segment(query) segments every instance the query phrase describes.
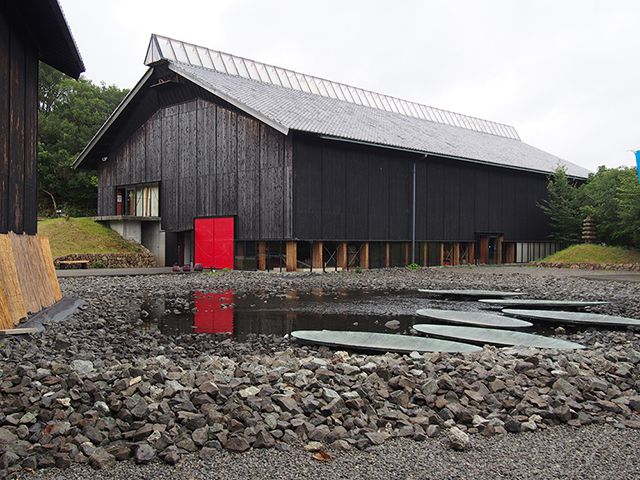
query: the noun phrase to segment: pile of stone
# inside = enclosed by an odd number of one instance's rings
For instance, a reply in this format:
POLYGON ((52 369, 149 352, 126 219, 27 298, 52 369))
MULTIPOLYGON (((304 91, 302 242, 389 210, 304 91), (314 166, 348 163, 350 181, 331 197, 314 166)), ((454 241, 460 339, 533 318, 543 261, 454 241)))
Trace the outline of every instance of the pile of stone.
MULTIPOLYGON (((288 448, 304 446, 310 451, 329 449, 371 449, 393 437, 407 437, 419 441, 445 434, 454 449, 467 449, 474 434, 491 435, 532 431, 560 424, 579 425, 609 423, 621 428, 640 428, 640 405, 639 386, 640 352, 630 347, 631 333, 626 341, 605 348, 573 352, 486 348, 478 354, 358 355, 290 345, 283 340, 258 338, 243 344, 212 337, 216 347, 196 356, 199 339, 190 334, 155 350, 154 355, 130 361, 103 353, 98 357, 84 351, 83 357, 68 361, 50 360, 24 340, 11 340, 0 353, 0 469, 8 472, 54 466, 65 468, 73 462, 88 463, 96 468, 108 468, 117 461, 131 459, 139 463, 161 460, 172 465, 191 452, 207 457, 222 449, 241 453, 252 448, 288 448)), ((56 337, 60 350, 74 350, 62 337, 56 337)))
POLYGON ((623 264, 601 263, 584 263, 586 262, 578 263, 554 262, 535 262, 534 265, 542 267, 561 268, 565 268, 587 270, 601 270, 624 271, 633 271, 640 272, 640 263, 623 264))
POLYGON ((157 262, 154 256, 145 248, 144 251, 136 253, 116 253, 92 254, 88 253, 80 254, 71 254, 55 258, 54 264, 58 269, 61 261, 70 261, 85 260, 89 262, 89 268, 142 268, 157 267, 157 262))

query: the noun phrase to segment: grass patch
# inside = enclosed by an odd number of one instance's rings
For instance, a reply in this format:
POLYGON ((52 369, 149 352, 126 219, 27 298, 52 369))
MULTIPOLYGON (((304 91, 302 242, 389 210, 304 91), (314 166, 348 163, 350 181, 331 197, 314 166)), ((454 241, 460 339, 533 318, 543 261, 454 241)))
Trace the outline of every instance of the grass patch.
POLYGON ((620 247, 591 244, 574 245, 551 255, 543 259, 542 262, 565 263, 583 263, 606 264, 625 264, 640 263, 640 251, 620 247))
POLYGON ((140 245, 134 242, 126 240, 113 230, 98 223, 89 218, 56 218, 38 221, 38 233, 49 238, 53 257, 56 258, 70 254, 90 253, 94 254, 109 253, 137 253, 141 251, 140 245))

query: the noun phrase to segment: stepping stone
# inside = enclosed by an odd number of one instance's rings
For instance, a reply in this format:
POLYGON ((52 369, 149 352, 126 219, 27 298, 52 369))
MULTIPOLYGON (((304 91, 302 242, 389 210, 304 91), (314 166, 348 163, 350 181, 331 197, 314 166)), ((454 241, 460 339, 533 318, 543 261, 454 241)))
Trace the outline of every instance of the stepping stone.
POLYGON ((419 324, 421 325, 414 325, 414 329, 424 334, 440 337, 451 338, 457 340, 504 346, 523 346, 539 348, 570 349, 583 349, 584 347, 579 344, 555 338, 521 332, 507 330, 457 326, 451 326, 419 324))
POLYGON ((457 352, 464 353, 481 351, 480 347, 463 343, 444 340, 432 339, 406 335, 353 331, 305 330, 291 332, 292 337, 301 341, 320 344, 334 347, 391 352, 409 353, 414 351, 419 352, 448 352, 453 353, 457 352))
POLYGON ((640 327, 640 320, 631 318, 593 313, 539 310, 517 309, 503 309, 502 312, 510 316, 557 323, 565 323, 581 325, 625 326, 636 326, 640 327))
POLYGON ((435 320, 450 323, 488 327, 505 328, 521 328, 533 326, 530 322, 519 320, 494 313, 482 312, 473 312, 438 309, 418 309, 415 314, 435 320))
POLYGON ((478 301, 486 304, 504 307, 539 308, 572 308, 576 309, 594 306, 604 305, 610 303, 605 301, 580 301, 558 300, 526 299, 495 299, 481 299, 478 301))
POLYGON ((511 292, 505 291, 483 290, 444 290, 422 289, 417 290, 422 293, 426 293, 432 295, 436 295, 448 297, 478 298, 489 298, 510 297, 514 297, 525 294, 523 292, 511 292))

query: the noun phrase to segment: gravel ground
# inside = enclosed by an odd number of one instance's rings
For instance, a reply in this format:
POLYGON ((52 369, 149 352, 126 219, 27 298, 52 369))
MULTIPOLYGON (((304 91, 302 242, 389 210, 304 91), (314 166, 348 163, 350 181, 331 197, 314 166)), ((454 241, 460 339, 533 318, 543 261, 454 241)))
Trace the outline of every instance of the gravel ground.
POLYGON ((143 302, 160 297, 171 299, 171 308, 187 316, 193 305, 187 299, 193 291, 223 292, 232 289, 238 299, 246 295, 267 302, 307 293, 330 300, 354 289, 373 294, 344 307, 347 311, 382 312, 388 316, 410 314, 414 301, 422 307, 439 306, 438 302, 414 295, 416 288, 468 288, 520 290, 535 298, 612 301, 594 311, 640 318, 640 282, 604 280, 593 272, 523 267, 426 268, 413 272, 401 269, 321 274, 283 274, 254 272, 116 277, 66 278, 60 282, 65 293, 86 299, 87 305, 73 317, 33 337, 2 339, 0 351, 0 467, 20 475, 39 467, 36 478, 311 478, 637 478, 640 431, 640 335, 631 330, 568 329, 560 337, 587 345, 586 351, 566 352, 485 348, 482 353, 465 356, 434 354, 422 356, 338 354, 327 349, 290 344, 280 336, 249 336, 242 343, 214 335, 182 335, 167 337, 157 330, 144 329, 143 302), (334 457, 327 463, 316 462, 299 445, 318 440, 334 457), (454 452, 446 436, 459 427, 471 436, 471 450, 454 452), (237 455, 226 450, 249 451, 237 455), (70 466, 60 471, 54 465, 70 466))
POLYGON ((320 478, 325 480, 340 479, 451 479, 458 478, 489 479, 636 479, 640 477, 640 432, 602 426, 577 428, 558 427, 542 432, 474 439, 473 448, 464 452, 453 451, 442 441, 415 442, 410 440, 395 440, 368 452, 337 452, 329 462, 321 463, 312 459, 310 454, 299 448, 293 448, 286 452, 274 450, 257 450, 241 455, 223 452, 206 459, 191 455, 174 468, 160 464, 136 465, 129 462, 121 462, 108 471, 98 472, 87 466, 75 466, 67 470, 50 469, 22 478, 90 480, 113 479, 131 480, 152 478, 156 480, 173 479, 265 479, 320 478))

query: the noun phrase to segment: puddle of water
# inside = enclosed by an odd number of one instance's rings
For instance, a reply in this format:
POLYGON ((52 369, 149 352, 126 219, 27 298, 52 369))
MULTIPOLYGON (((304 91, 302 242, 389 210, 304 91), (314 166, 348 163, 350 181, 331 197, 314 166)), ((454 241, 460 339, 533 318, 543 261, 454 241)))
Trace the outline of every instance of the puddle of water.
MULTIPOLYGON (((263 298, 257 295, 237 295, 231 290, 220 292, 194 292, 187 297, 160 297, 148 300, 134 314, 139 316, 142 310, 148 312, 142 328, 146 330, 159 329, 164 335, 176 335, 196 333, 227 333, 241 340, 252 334, 269 334, 283 336, 295 330, 319 330, 324 329, 342 331, 353 330, 388 333, 407 333, 415 323, 432 323, 427 319, 416 316, 415 310, 421 308, 437 308, 470 311, 492 311, 475 301, 456 301, 428 298, 414 292, 371 292, 359 290, 344 290, 328 293, 318 290, 307 293, 292 291, 277 297, 263 298), (386 323, 393 320, 398 322, 398 328, 387 327, 386 323)), ((550 326, 539 326, 525 331, 551 335, 554 329, 550 326)))

